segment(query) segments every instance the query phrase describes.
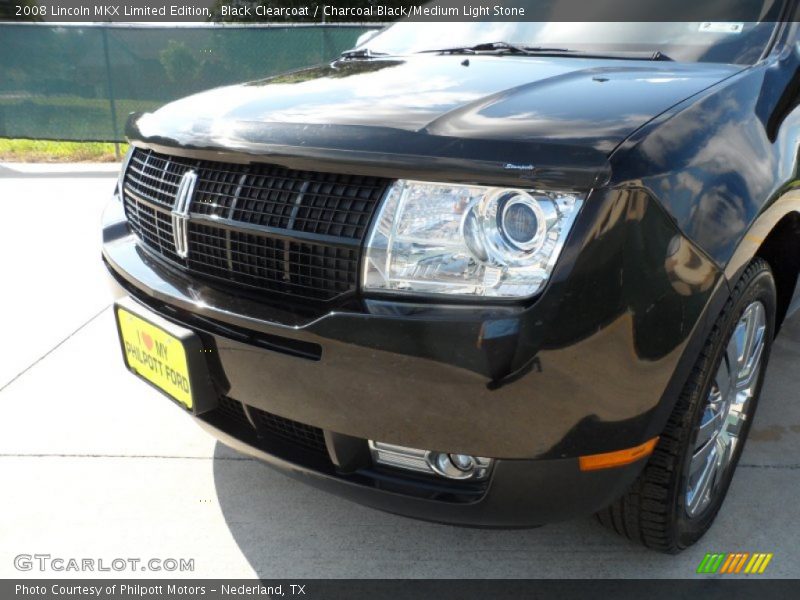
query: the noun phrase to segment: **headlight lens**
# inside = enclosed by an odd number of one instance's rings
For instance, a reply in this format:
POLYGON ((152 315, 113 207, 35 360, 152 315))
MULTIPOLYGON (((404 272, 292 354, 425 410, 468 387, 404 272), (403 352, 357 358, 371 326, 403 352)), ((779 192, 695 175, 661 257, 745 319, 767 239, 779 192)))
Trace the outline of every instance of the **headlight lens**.
POLYGON ((428 183, 402 180, 395 183, 387 195, 369 235, 363 277, 364 290, 393 290, 410 292, 505 298, 530 296, 538 292, 546 283, 583 199, 574 193, 428 183))

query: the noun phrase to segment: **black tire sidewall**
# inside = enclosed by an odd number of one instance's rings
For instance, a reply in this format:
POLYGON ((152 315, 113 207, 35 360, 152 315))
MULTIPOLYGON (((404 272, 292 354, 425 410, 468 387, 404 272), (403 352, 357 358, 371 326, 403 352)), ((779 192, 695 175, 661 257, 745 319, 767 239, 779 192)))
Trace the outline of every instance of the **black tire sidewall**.
POLYGON ((688 432, 683 446, 674 488, 675 496, 673 500, 676 543, 677 548, 685 548, 697 541, 708 529, 714 520, 725 498, 747 439, 760 396, 768 364, 775 329, 776 299, 775 283, 768 265, 760 260, 754 273, 748 268, 740 282, 745 284, 742 290, 738 285, 731 303, 721 315, 709 341, 713 348, 709 359, 704 366, 700 385, 696 387, 687 412, 688 432), (723 478, 708 507, 697 517, 689 517, 685 509, 685 494, 688 481, 688 469, 699 426, 714 377, 723 358, 727 344, 745 309, 756 300, 762 301, 766 312, 766 323, 765 342, 760 371, 754 394, 749 403, 740 438, 731 461, 723 474, 723 478))

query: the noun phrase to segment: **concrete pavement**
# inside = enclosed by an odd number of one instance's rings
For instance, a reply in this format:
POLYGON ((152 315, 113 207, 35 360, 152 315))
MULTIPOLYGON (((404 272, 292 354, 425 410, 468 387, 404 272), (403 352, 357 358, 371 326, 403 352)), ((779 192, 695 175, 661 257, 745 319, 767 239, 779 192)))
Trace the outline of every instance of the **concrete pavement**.
MULTIPOLYGON (((112 173, 75 176, 49 170, 10 171, 0 168, 0 210, 5 226, 0 237, 0 272, 3 278, 0 305, 0 391, 0 482, 0 576, 85 576, 81 573, 19 573, 12 559, 20 553, 50 553, 53 557, 105 559, 124 558, 194 559, 195 570, 181 575, 196 577, 436 577, 691 577, 705 552, 762 551, 776 554, 766 574, 775 577, 798 577, 800 466, 800 318, 790 322, 777 342, 759 414, 725 506, 711 531, 697 546, 674 558, 649 552, 615 536, 587 517, 534 530, 508 531, 476 530, 418 522, 368 509, 308 487, 216 443, 168 401, 126 372, 122 365, 99 254, 99 214, 115 180, 112 173)), ((147 571, 146 576, 179 575, 147 571)))

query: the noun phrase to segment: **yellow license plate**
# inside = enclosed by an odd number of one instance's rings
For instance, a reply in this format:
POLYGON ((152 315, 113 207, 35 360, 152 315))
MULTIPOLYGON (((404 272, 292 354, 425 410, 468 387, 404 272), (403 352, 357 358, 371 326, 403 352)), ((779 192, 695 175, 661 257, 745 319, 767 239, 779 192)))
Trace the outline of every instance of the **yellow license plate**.
POLYGON ((193 406, 192 392, 186 350, 182 342, 159 327, 118 306, 117 317, 124 354, 129 368, 138 375, 151 383, 189 409, 193 406))

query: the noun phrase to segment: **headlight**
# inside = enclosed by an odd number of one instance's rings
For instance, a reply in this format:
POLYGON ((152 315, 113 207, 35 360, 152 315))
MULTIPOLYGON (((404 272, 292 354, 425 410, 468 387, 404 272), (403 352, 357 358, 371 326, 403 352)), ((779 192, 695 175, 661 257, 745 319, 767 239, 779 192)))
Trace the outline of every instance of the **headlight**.
POLYGON ((547 281, 582 201, 577 194, 479 186, 451 185, 400 180, 392 186, 371 229, 364 263, 363 286, 365 290, 394 290, 410 292, 505 298, 530 296, 538 292, 547 281))

